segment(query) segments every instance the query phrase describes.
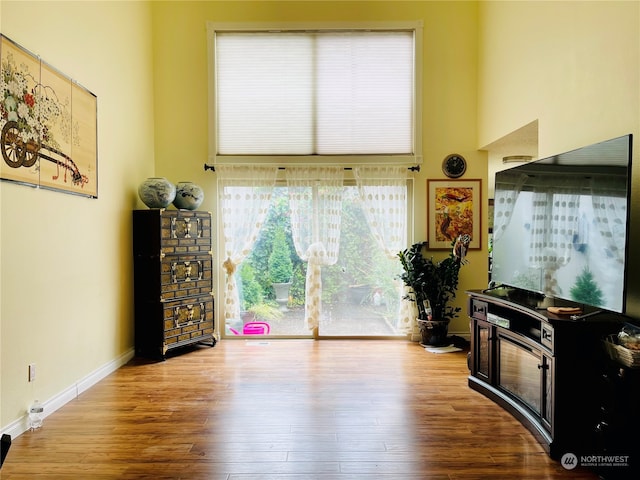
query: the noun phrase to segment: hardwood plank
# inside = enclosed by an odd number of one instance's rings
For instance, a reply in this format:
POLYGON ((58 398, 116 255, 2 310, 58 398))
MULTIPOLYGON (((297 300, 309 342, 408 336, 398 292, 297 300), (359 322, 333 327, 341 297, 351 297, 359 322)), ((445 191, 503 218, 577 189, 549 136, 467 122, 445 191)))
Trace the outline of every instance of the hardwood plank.
POLYGON ((213 348, 193 348, 159 363, 137 358, 45 419, 42 429, 16 437, 1 472, 3 480, 28 479, 92 479, 321 480, 401 480, 540 479, 598 479, 594 473, 581 469, 569 471, 548 457, 531 433, 508 413, 467 386, 466 352, 432 355, 415 344, 402 341, 294 340, 268 340, 258 346, 244 340, 225 340, 213 348))

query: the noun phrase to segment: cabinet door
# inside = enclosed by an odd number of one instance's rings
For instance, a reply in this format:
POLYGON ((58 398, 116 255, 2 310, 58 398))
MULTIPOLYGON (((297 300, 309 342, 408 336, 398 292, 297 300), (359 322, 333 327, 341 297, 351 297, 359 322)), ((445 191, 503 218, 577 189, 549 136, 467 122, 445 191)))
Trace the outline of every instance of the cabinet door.
POLYGON ((541 399, 543 388, 541 370, 542 360, 540 351, 503 332, 499 332, 497 339, 497 356, 499 377, 497 382, 498 387, 529 407, 537 414, 541 414, 542 403, 541 399))
POLYGON ((550 432, 552 431, 553 407, 553 392, 554 378, 553 359, 550 355, 543 354, 541 358, 542 361, 540 367, 542 378, 541 384, 542 386, 541 418, 546 429, 550 432))
POLYGON ((475 325, 473 332, 475 345, 473 349, 474 359, 472 374, 478 378, 490 383, 493 375, 491 374, 493 364, 492 357, 492 348, 491 344, 493 340, 495 326, 481 320, 473 319, 475 325))

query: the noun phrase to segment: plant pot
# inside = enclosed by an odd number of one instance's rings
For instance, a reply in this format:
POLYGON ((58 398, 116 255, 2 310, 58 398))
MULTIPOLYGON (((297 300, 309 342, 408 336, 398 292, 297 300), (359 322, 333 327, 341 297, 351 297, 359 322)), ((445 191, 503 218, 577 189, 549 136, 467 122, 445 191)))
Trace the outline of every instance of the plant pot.
POLYGON ((448 339, 448 327, 450 322, 448 320, 442 321, 417 319, 421 334, 421 345, 426 346, 444 346, 449 344, 448 339))
POLYGON ((252 312, 247 311, 243 311, 242 313, 241 311, 241 316, 242 324, 244 325, 248 323, 256 321, 257 319, 254 313, 252 312))
POLYGON ((370 295, 371 287, 370 285, 349 285, 349 299, 350 303, 358 305, 364 304, 370 295))
POLYGON ((287 306, 289 298, 289 293, 292 282, 288 282, 286 283, 273 283, 272 285, 274 289, 275 293, 276 301, 280 307, 280 309, 284 311, 287 310, 287 306))

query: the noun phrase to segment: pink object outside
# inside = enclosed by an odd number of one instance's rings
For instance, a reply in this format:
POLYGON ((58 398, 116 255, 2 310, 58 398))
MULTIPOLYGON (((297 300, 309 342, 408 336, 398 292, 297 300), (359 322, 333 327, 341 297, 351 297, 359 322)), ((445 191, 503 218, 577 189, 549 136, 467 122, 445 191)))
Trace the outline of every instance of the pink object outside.
POLYGON ((243 330, 243 334, 248 335, 265 335, 270 333, 270 325, 265 322, 249 322, 244 325, 243 330))

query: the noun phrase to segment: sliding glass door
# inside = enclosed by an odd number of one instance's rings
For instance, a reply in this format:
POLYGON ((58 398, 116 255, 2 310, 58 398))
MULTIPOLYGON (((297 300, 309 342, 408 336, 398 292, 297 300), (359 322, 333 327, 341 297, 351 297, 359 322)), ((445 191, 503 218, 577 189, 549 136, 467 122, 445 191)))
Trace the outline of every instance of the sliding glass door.
POLYGON ((339 257, 336 265, 324 267, 322 273, 323 295, 323 314, 320 321, 319 336, 387 336, 400 334, 396 328, 399 315, 400 285, 396 277, 399 272, 399 264, 396 258, 390 260, 377 244, 363 213, 363 205, 356 186, 344 187, 339 257))
POLYGON ((321 266, 321 307, 317 333, 309 329, 305 320, 305 311, 308 299, 306 289, 308 263, 302 260, 296 252, 292 231, 291 206, 289 202, 289 188, 279 183, 273 190, 268 214, 250 254, 244 259, 235 272, 240 300, 241 318, 227 320, 226 335, 264 333, 265 323, 270 336, 290 337, 377 337, 406 336, 398 324, 401 294, 401 284, 397 278, 400 266, 396 258, 384 252, 375 238, 363 210, 366 205, 355 185, 343 186, 338 258, 335 264, 321 266), (261 330, 254 332, 247 329, 246 324, 257 324, 261 330))

